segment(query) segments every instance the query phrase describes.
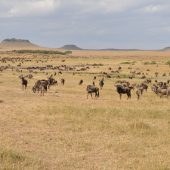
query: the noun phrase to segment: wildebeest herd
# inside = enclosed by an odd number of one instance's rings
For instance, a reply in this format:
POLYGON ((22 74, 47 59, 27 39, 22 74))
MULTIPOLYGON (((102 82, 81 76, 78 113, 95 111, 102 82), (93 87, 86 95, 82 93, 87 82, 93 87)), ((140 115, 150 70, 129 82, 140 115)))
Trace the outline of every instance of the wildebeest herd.
MULTIPOLYGON (((118 93, 120 100, 124 94, 127 95, 127 99, 130 99, 132 96, 132 90, 136 94, 136 98, 139 100, 145 91, 146 93, 149 88, 157 95, 161 98, 164 96, 168 97, 170 94, 170 90, 169 86, 170 80, 162 81, 158 81, 158 77, 161 73, 155 71, 155 78, 150 79, 148 75, 149 69, 147 69, 145 73, 138 68, 134 69, 130 66, 128 68, 130 71, 128 77, 125 79, 122 78, 120 73, 121 73, 123 69, 122 66, 118 65, 116 71, 111 67, 106 68, 110 71, 100 72, 100 75, 94 73, 91 79, 93 81, 86 86, 87 98, 90 93, 92 98, 95 93, 95 98, 99 98, 99 91, 103 90, 105 83, 106 85, 105 79, 110 80, 108 79, 114 78, 113 89, 118 93), (136 76, 142 80, 139 84, 135 80, 132 84, 132 79, 136 78, 136 76), (112 77, 112 74, 118 75, 116 77, 112 77), (98 78, 98 83, 96 82, 98 78)), ((43 96, 50 88, 50 86, 61 84, 63 87, 67 83, 66 79, 60 77, 60 81, 55 80, 55 76, 64 74, 62 72, 72 72, 73 77, 76 74, 81 74, 81 72, 89 71, 92 67, 97 68, 104 66, 103 64, 87 64, 67 65, 63 65, 63 64, 56 66, 49 64, 45 66, 31 66, 25 67, 23 66, 25 62, 32 62, 32 58, 27 59, 23 57, 14 58, 6 57, 1 59, 2 64, 7 63, 9 64, 0 67, 0 72, 10 69, 19 73, 23 73, 23 71, 28 71, 29 74, 25 76, 21 75, 18 77, 21 79, 22 89, 26 89, 29 83, 29 79, 33 78, 33 74, 37 74, 39 70, 40 71, 48 76, 48 70, 54 71, 54 74, 50 75, 47 79, 43 79, 37 80, 34 84, 32 88, 32 92, 37 93, 43 96), (17 63, 17 66, 13 66, 14 63, 17 63), (13 64, 10 64, 7 62, 11 62, 13 64)), ((36 63, 42 63, 47 62, 49 59, 47 56, 47 59, 43 58, 43 59, 36 60, 36 63)), ((84 84, 85 80, 81 78, 77 84, 80 86, 84 84)), ((162 73, 162 77, 166 77, 169 73, 162 73)), ((53 58, 50 59, 52 61, 53 58)), ((63 58, 62 61, 63 63, 63 58)))
MULTIPOLYGON (((127 95, 127 99, 130 99, 132 95, 131 90, 135 91, 138 101, 143 94, 145 90, 146 93, 150 84, 150 86, 152 91, 159 96, 160 96, 160 98, 164 96, 168 97, 170 94, 170 89, 168 85, 170 83, 169 79, 167 82, 161 82, 163 81, 158 82, 156 79, 152 85, 152 79, 147 79, 142 82, 143 83, 138 84, 134 83, 130 83, 129 81, 125 80, 120 80, 116 81, 114 85, 116 89, 116 91, 119 95, 120 99, 121 99, 123 94, 127 95)), ((47 79, 37 80, 32 88, 32 91, 35 93, 40 93, 43 97, 45 92, 46 94, 52 85, 58 85, 58 81, 53 78, 53 75, 52 75, 47 79)), ((87 95, 87 100, 90 93, 91 98, 93 98, 93 93, 95 96, 95 98, 98 98, 100 92, 99 91, 103 89, 105 82, 103 77, 101 80, 99 80, 98 88, 95 84, 96 84, 94 80, 96 80, 96 76, 94 76, 93 81, 94 82, 90 85, 87 85, 86 89, 87 95)), ((25 89, 27 88, 28 80, 25 78, 27 77, 31 77, 30 75, 25 77, 22 75, 18 76, 21 80, 22 88, 25 89)), ((64 86, 65 82, 65 79, 63 78, 62 77, 60 81, 62 86, 64 86)), ((84 81, 81 79, 78 84, 78 85, 82 85, 84 81)))

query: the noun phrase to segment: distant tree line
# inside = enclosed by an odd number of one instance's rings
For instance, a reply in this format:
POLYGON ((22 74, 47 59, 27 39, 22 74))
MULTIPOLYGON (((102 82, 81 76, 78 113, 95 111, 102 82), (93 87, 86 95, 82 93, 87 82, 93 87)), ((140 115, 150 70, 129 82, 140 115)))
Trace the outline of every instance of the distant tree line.
POLYGON ((13 52, 21 54, 29 53, 32 54, 58 54, 63 55, 72 54, 72 51, 65 51, 63 52, 59 51, 45 50, 14 50, 13 52))

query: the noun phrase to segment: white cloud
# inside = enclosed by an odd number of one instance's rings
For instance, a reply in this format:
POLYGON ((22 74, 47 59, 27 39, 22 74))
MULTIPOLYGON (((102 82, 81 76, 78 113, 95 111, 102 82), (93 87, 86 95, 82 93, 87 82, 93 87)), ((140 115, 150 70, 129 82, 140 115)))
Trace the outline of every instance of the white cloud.
POLYGON ((168 6, 169 8, 170 2, 162 2, 162 0, 0 0, 0 17, 4 16, 8 16, 12 17, 19 16, 23 17, 24 16, 32 16, 48 14, 55 11, 56 9, 60 8, 61 10, 66 8, 69 11, 74 10, 73 12, 77 11, 78 13, 85 14, 93 14, 114 13, 125 13, 126 11, 130 11, 137 10, 141 11, 144 13, 153 13, 162 11, 165 9, 167 10, 166 6, 168 6))
POLYGON ((144 12, 151 13, 156 13, 161 11, 165 8, 163 6, 159 5, 148 5, 150 6, 146 6, 144 9, 144 12))
POLYGON ((21 16, 21 17, 26 16, 31 16, 38 15, 47 14, 55 10, 60 4, 60 0, 17 0, 9 1, 11 0, 6 0, 6 2, 3 2, 5 1, 0 2, 1 8, 5 8, 1 10, 4 12, 1 12, 2 16, 12 17, 21 16))
POLYGON ((139 3, 144 1, 138 0, 71 0, 68 2, 67 0, 63 0, 64 2, 70 5, 79 6, 80 10, 81 10, 85 13, 95 13, 96 11, 101 13, 105 13, 120 12, 125 11, 130 8, 133 7, 139 3))

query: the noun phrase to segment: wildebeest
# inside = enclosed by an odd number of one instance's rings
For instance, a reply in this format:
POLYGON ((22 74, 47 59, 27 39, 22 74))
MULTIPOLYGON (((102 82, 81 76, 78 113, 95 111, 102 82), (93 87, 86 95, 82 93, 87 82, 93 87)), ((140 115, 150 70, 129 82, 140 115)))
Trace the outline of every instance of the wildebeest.
POLYGON ((38 80, 33 87, 32 90, 34 93, 39 92, 42 94, 40 95, 44 95, 45 91, 46 93, 48 88, 49 83, 48 80, 38 80))
POLYGON ((143 94, 143 89, 144 91, 143 87, 138 87, 136 91, 137 99, 139 100, 141 95, 143 94))
POLYGON ((28 82, 25 78, 25 76, 24 78, 22 75, 18 77, 21 79, 22 88, 25 89, 27 88, 28 82))
POLYGON ((55 84, 58 85, 58 82, 51 76, 50 76, 47 81, 48 81, 48 89, 50 89, 50 86, 55 85, 55 84))
POLYGON ((131 98, 131 91, 132 87, 125 87, 121 85, 116 85, 117 92, 119 93, 120 97, 121 100, 122 94, 127 94, 127 99, 131 98))
POLYGON ((104 85, 104 78, 102 78, 99 82, 100 89, 101 91, 104 85))
POLYGON ((65 79, 63 77, 61 80, 61 84, 64 85, 65 83, 65 79))
MULTIPOLYGON (((148 85, 144 83, 142 83, 138 86, 141 88, 143 88, 143 90, 145 90, 147 93, 148 85)), ((143 92, 144 91, 142 91, 142 92, 143 92)))
POLYGON ((163 96, 168 96, 166 97, 170 96, 170 88, 166 87, 168 88, 162 88, 154 84, 152 87, 152 91, 156 93, 158 96, 159 94, 161 99, 162 97, 163 96))
POLYGON ((83 84, 83 80, 82 79, 79 81, 79 85, 82 85, 83 84))
POLYGON ((99 97, 99 88, 92 85, 88 85, 86 89, 87 93, 87 100, 88 98, 89 93, 91 96, 92 99, 92 95, 94 92, 95 96, 95 97, 99 97))

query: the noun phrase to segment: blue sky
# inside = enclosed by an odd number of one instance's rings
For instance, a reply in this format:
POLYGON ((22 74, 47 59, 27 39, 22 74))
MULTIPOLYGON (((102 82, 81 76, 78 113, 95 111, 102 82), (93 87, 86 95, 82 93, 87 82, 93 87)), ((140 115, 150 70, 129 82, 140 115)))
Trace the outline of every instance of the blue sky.
POLYGON ((17 38, 28 39, 34 43, 44 46, 51 47, 60 47, 66 44, 75 44, 83 48, 127 48, 150 49, 160 49, 170 45, 170 0, 0 0, 0 40, 7 38, 17 38))

